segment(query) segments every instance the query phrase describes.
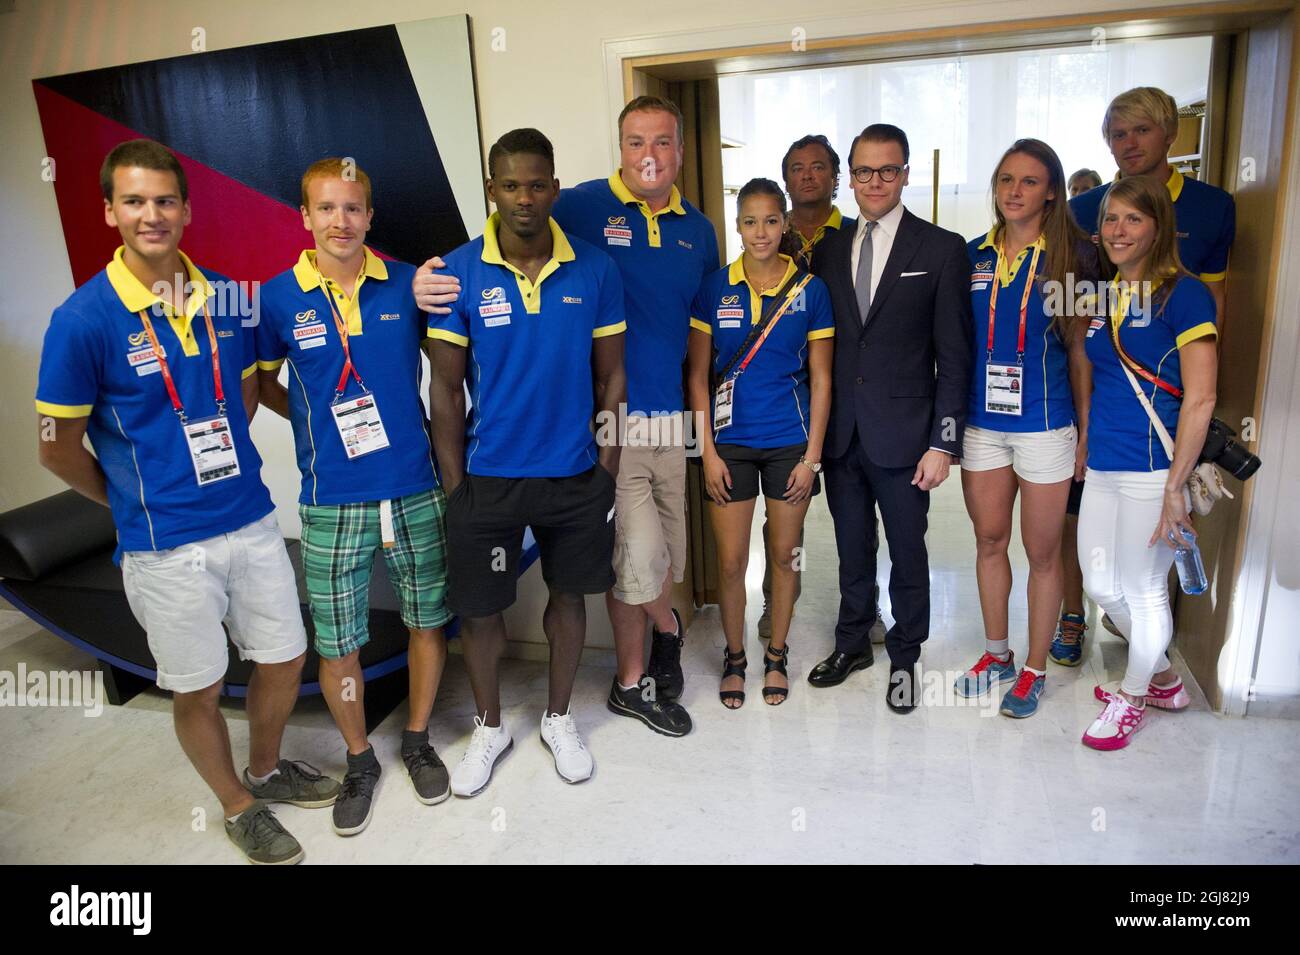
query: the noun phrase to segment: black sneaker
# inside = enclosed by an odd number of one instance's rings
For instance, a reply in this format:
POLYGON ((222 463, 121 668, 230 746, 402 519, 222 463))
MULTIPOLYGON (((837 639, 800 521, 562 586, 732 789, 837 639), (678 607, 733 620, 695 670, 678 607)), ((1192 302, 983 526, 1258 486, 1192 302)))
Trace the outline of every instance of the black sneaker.
POLYGON ((342 782, 341 790, 333 806, 333 828, 337 834, 345 836, 355 835, 367 828, 373 813, 373 801, 380 775, 379 763, 375 761, 372 766, 364 769, 354 769, 351 765, 342 782))
POLYGON ((656 629, 652 629, 652 643, 648 668, 649 675, 654 679, 658 698, 664 701, 673 701, 679 699, 684 689, 684 677, 680 661, 681 651, 684 641, 684 628, 680 617, 675 608, 671 610, 677 625, 677 634, 663 634, 656 629))
POLYGON ((672 737, 682 737, 692 730, 692 721, 685 708, 678 703, 658 698, 654 691, 656 684, 644 675, 638 685, 626 690, 621 688, 615 676, 607 702, 607 707, 616 714, 639 719, 655 732, 672 737))
POLYGON ((431 805, 439 803, 450 797, 449 772, 430 744, 426 742, 413 752, 403 752, 402 757, 419 800, 422 804, 431 805))

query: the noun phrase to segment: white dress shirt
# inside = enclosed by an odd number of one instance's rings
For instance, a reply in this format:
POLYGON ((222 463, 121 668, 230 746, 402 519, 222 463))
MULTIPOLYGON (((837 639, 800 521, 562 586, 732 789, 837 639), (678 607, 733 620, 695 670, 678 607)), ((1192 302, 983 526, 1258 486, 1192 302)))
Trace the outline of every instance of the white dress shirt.
MULTIPOLYGON (((901 201, 877 221, 871 236, 872 248, 871 299, 874 303, 876 290, 877 290, 904 212, 904 207, 901 201)), ((861 245, 866 229, 867 218, 861 213, 857 220, 857 227, 852 246, 851 274, 856 289, 858 269, 861 253, 861 245)))

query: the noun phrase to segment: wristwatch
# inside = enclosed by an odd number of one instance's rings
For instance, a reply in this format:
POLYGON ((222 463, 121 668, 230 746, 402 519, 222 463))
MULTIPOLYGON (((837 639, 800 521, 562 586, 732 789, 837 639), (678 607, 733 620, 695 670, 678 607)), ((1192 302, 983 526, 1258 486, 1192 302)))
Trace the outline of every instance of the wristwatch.
POLYGON ((822 469, 822 462, 811 462, 802 456, 799 462, 807 467, 815 474, 819 474, 822 469))

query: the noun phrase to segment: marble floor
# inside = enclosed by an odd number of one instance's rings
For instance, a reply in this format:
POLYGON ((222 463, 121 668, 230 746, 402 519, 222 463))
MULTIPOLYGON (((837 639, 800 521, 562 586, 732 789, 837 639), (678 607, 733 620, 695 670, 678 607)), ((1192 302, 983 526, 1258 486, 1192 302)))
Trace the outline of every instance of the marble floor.
MULTIPOLYGON (((307 863, 402 862, 621 862, 1300 863, 1300 816, 1293 790, 1300 777, 1300 722, 1268 719, 1227 720, 1211 713, 1198 693, 1190 711, 1158 713, 1127 750, 1104 755, 1082 747, 1078 738, 1097 710, 1092 685, 1120 678, 1125 645, 1092 624, 1085 665, 1073 670, 1052 666, 1041 711, 1020 722, 944 697, 903 718, 885 708, 883 658, 836 689, 814 691, 801 678, 831 648, 837 597, 833 537, 823 498, 810 511, 804 591, 790 635, 793 691, 785 706, 766 707, 758 694, 760 645, 751 635, 749 699, 739 712, 725 712, 716 695, 722 639, 716 607, 700 611, 688 633, 684 703, 695 717, 694 733, 679 741, 656 735, 604 708, 611 672, 602 666, 582 666, 572 708, 598 766, 589 783, 563 784, 537 735, 546 684, 545 664, 513 659, 503 667, 505 718, 516 744, 483 794, 427 808, 416 801, 397 754, 405 707, 392 714, 373 737, 385 769, 374 820, 365 833, 347 840, 332 834, 327 811, 278 807, 279 818, 304 843, 307 863)), ((173 735, 167 696, 153 689, 92 719, 75 707, 0 708, 0 863, 242 862, 222 832, 218 805, 190 770, 173 735)), ((922 661, 941 687, 978 656, 982 640, 971 534, 955 474, 933 497, 930 539, 934 627, 922 661)), ((92 660, 10 609, 0 609, 0 671, 88 668, 92 660)), ((302 701, 287 730, 285 753, 341 776, 345 750, 320 700, 302 701)), ((434 715, 432 740, 450 764, 468 741, 474 709, 461 659, 452 656, 434 715)), ((1024 558, 1016 544, 1011 647, 1024 652, 1024 558)), ((226 707, 237 759, 248 743, 241 705, 226 707)), ((751 563, 754 594, 762 568, 751 563)))

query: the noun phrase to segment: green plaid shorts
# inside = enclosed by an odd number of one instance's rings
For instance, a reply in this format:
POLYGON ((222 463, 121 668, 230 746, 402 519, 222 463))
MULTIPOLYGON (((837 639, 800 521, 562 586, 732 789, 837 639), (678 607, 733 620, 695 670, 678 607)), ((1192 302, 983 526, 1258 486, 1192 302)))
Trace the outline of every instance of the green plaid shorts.
POLYGON ((452 616, 445 606, 446 562, 445 497, 440 487, 390 501, 395 542, 392 547, 382 547, 379 501, 319 506, 299 505, 302 526, 301 549, 317 651, 322 657, 341 658, 363 647, 369 640, 369 589, 376 550, 382 550, 389 579, 400 601, 401 617, 407 628, 428 629, 443 626, 452 616))

